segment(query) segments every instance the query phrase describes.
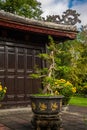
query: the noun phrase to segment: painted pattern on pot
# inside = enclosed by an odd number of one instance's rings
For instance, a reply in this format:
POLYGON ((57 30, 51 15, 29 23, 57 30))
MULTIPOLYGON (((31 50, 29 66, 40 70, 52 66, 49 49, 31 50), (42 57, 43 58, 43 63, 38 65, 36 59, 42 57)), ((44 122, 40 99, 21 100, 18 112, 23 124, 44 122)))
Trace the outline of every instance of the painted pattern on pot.
POLYGON ((51 107, 52 111, 54 111, 58 109, 58 105, 55 101, 54 103, 51 103, 51 107))
POLYGON ((39 103, 39 107, 41 111, 45 111, 47 109, 47 105, 44 103, 39 103))

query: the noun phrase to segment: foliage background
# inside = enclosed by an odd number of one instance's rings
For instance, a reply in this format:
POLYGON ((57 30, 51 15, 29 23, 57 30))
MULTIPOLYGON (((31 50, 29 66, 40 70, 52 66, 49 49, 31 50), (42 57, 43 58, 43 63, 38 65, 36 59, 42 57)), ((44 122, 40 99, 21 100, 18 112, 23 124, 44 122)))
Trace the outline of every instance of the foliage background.
POLYGON ((78 34, 76 39, 71 41, 71 40, 66 41, 63 43, 58 44, 58 48, 60 51, 61 52, 57 54, 56 59, 58 70, 56 74, 57 77, 61 79, 61 78, 71 81, 74 86, 77 87, 77 93, 81 93, 82 92, 83 94, 83 89, 84 89, 84 93, 87 94, 86 91, 87 93, 87 26, 82 26, 79 33, 78 34), (83 88, 85 87, 85 89, 83 88))
POLYGON ((7 12, 8 12, 16 14, 30 18, 39 19, 41 19, 42 10, 41 9, 41 3, 36 0, 0 0, 0 11, 2 9, 3 10, 7 12))

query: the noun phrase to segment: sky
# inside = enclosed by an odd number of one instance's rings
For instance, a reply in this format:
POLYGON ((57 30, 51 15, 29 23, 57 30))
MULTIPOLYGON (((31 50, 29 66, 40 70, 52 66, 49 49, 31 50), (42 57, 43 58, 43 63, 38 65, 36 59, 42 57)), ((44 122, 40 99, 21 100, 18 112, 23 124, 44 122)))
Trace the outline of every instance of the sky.
POLYGON ((87 25, 87 0, 36 0, 38 1, 42 4, 41 5, 43 12, 42 16, 45 17, 48 15, 60 15, 60 17, 63 13, 64 12, 68 9, 76 10, 78 14, 79 13, 80 14, 79 18, 81 21, 80 25, 87 25))

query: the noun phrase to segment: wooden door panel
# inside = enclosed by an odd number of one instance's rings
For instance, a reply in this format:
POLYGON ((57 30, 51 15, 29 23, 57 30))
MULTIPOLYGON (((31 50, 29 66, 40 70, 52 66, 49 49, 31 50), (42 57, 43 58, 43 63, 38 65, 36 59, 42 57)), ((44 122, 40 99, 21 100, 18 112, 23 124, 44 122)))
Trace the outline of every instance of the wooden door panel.
POLYGON ((5 83, 7 88, 7 92, 5 100, 8 101, 14 101, 15 99, 15 48, 14 47, 6 46, 5 47, 5 83))
POLYGON ((24 55, 22 54, 18 54, 18 70, 20 70, 24 71, 24 55))
POLYGON ((25 100, 28 100, 29 102, 30 97, 29 99, 30 93, 31 95, 33 91, 32 86, 32 80, 31 77, 30 79, 28 75, 25 80, 25 100))
POLYGON ((15 91, 15 77, 13 76, 7 76, 7 79, 6 84, 9 84, 7 92, 7 94, 16 94, 14 93, 15 91))
POLYGON ((4 81, 5 75, 4 77, 5 71, 5 50, 4 46, 0 45, 0 83, 1 81, 3 86, 4 84, 4 83, 5 79, 4 81))
POLYGON ((7 61, 8 67, 8 69, 15 69, 15 47, 7 47, 7 52, 8 50, 7 54, 8 53, 7 57, 8 57, 7 61))
POLYGON ((21 77, 17 77, 17 81, 16 79, 17 83, 16 90, 17 101, 24 101, 24 97, 25 95, 24 90, 25 92, 24 88, 24 84, 25 86, 24 81, 24 77, 22 75, 21 77))
POLYGON ((30 100, 29 99, 30 94, 35 93, 37 93, 41 84, 40 80, 31 79, 29 76, 30 74, 34 72, 34 66, 37 65, 39 66, 37 67, 41 67, 42 65, 41 59, 37 56, 40 52, 41 54, 41 49, 38 49, 38 47, 35 49, 31 47, 29 49, 29 45, 28 47, 22 47, 21 43, 20 46, 13 46, 13 43, 8 45, 7 46, 4 42, 4 45, 0 45, 0 81, 2 82, 3 86, 6 86, 7 88, 7 92, 6 96, 4 100, 4 102, 8 103, 12 102, 10 103, 24 102, 24 103, 30 100))
POLYGON ((0 70, 4 70, 4 63, 5 65, 4 57, 4 53, 2 52, 0 52, 0 70))
POLYGON ((26 67, 27 71, 32 71, 33 69, 33 59, 32 55, 27 55, 27 67, 26 65, 27 69, 26 67))
POLYGON ((11 75, 9 76, 7 76, 6 79, 7 89, 7 93, 6 100, 9 101, 14 101, 15 99, 15 77, 11 75))
POLYGON ((24 81, 24 77, 22 75, 21 77, 17 77, 17 83, 16 90, 17 94, 24 94, 24 84, 25 86, 24 81))
POLYGON ((25 74, 24 71, 25 73, 24 59, 24 54, 25 56, 24 52, 24 48, 18 48, 17 46, 16 50, 17 54, 16 55, 16 91, 17 101, 23 101, 25 96, 24 92, 25 90, 24 86, 25 88, 25 79, 24 78, 25 74))

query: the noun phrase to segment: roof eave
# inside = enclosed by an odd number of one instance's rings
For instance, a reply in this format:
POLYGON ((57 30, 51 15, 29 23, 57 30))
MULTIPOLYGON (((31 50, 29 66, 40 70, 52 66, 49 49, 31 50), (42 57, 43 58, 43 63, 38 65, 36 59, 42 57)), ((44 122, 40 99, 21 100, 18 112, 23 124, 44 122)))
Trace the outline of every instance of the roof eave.
POLYGON ((71 39, 75 39, 78 32, 76 29, 77 28, 70 25, 57 24, 49 22, 46 22, 34 20, 27 18, 26 18, 16 15, 6 12, 2 11, 0 11, 0 26, 11 28, 16 29, 27 31, 31 32, 35 32, 43 34, 58 36, 67 37, 71 39))

